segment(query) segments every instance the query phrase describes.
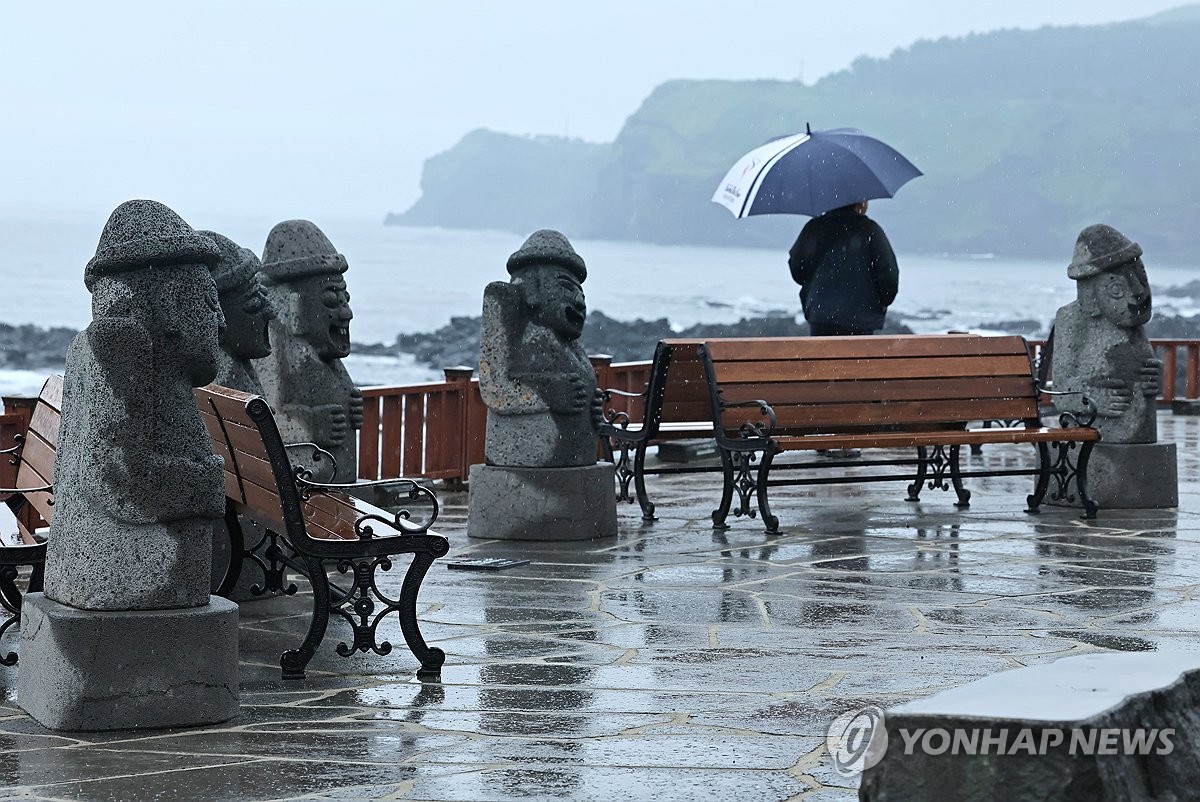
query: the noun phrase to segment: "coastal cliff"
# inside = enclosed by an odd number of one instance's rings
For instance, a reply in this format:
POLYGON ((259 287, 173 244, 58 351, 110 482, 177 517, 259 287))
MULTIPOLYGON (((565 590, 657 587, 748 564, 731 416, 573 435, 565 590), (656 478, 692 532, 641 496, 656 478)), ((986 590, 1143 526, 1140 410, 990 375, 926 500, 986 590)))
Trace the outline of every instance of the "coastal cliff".
POLYGON ((883 223, 897 250, 910 253, 990 253, 1019 257, 1056 256, 1084 225, 1103 220, 1131 233, 1146 249, 1172 261, 1192 258, 1191 224, 1197 213, 1192 177, 1200 173, 1200 151, 1194 147, 1195 110, 1200 104, 1195 43, 1200 37, 1200 5, 1141 20, 1111 25, 1014 30, 919 42, 884 59, 860 58, 849 68, 809 85, 794 81, 673 81, 659 86, 628 119, 613 143, 599 145, 553 137, 519 137, 479 130, 426 163, 421 198, 407 212, 387 215, 390 224, 527 231, 553 226, 573 237, 700 245, 778 246, 796 226, 795 217, 736 219, 709 201, 724 172, 741 154, 774 136, 812 128, 858 127, 893 144, 926 173, 892 200, 872 204, 872 215, 883 223))

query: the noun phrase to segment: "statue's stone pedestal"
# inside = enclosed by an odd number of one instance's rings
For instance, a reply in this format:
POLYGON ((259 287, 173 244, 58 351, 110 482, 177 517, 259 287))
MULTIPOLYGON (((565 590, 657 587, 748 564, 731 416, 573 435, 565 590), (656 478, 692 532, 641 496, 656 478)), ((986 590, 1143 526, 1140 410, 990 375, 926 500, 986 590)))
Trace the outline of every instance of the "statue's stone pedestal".
POLYGON ((580 467, 525 468, 471 465, 469 481, 468 536, 472 538, 549 541, 575 541, 617 536, 617 521, 613 464, 604 462, 580 467))
POLYGON ((46 598, 42 593, 26 594, 22 609, 20 664, 17 683, 17 703, 42 725, 55 730, 92 731, 175 727, 208 724, 227 720, 238 714, 238 606, 215 595, 206 606, 148 611, 94 611, 77 609, 46 598))
POLYGON ((1172 442, 1148 443, 1101 443, 1095 445, 1089 460, 1087 480, 1088 495, 1099 505, 1100 509, 1135 509, 1170 508, 1178 506, 1178 486, 1176 444, 1172 442))
POLYGON ((886 711, 872 733, 858 799, 868 802, 981 799, 1045 799, 1102 802, 1136 799, 1194 799, 1200 779, 1200 745, 1188 735, 1195 731, 1195 712, 1200 702, 1200 657, 1192 653, 1091 653, 996 674, 886 711))

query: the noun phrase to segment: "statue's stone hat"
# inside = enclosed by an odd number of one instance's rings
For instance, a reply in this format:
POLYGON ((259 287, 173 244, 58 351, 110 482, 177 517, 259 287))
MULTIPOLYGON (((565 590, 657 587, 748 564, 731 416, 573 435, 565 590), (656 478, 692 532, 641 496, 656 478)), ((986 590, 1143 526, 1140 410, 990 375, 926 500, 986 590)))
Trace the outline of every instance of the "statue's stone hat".
POLYGON ((1114 228, 1104 224, 1096 224, 1086 227, 1078 236, 1072 261, 1067 270, 1069 278, 1076 280, 1093 276, 1105 271, 1133 261, 1142 255, 1142 249, 1138 244, 1130 240, 1114 228))
POLYGON ((212 241, 196 232, 175 212, 163 204, 152 200, 136 199, 121 203, 111 214, 103 230, 94 256, 85 266, 84 281, 89 291, 98 277, 153 267, 200 264, 212 267, 220 260, 220 250, 212 241))
POLYGON ((347 259, 336 250, 324 233, 312 222, 305 220, 288 220, 275 225, 267 237, 262 259, 262 273, 273 282, 290 282, 314 275, 329 273, 344 273, 348 267, 347 259))
POLYGON ((215 242, 220 251, 220 261, 210 268, 219 294, 241 286, 250 281, 262 266, 258 256, 251 250, 241 246, 224 236, 216 232, 204 230, 197 233, 215 242))
POLYGON ((556 230, 542 229, 531 234, 522 246, 510 256, 507 262, 507 270, 511 275, 521 268, 543 265, 553 265, 565 268, 573 274, 582 284, 587 274, 584 260, 578 255, 566 237, 556 230))

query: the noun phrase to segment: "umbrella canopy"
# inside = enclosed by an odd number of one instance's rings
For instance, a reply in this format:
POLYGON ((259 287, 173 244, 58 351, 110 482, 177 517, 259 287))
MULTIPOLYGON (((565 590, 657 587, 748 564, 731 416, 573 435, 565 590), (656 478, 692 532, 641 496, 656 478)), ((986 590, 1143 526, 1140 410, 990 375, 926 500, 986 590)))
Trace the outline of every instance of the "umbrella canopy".
POLYGON ((869 199, 892 197, 899 188, 922 173, 892 147, 852 127, 813 131, 776 138, 744 155, 729 171, 711 200, 728 208, 737 218, 765 214, 799 214, 816 216, 832 209, 869 199))

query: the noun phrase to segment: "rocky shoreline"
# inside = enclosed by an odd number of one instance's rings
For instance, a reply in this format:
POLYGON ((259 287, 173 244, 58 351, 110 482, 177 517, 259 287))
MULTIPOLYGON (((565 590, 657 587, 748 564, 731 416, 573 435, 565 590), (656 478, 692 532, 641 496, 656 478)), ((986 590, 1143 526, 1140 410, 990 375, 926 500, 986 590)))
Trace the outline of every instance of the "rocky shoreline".
MULTIPOLYGON (((589 316, 581 341, 587 354, 609 354, 617 362, 649 359, 657 342, 668 337, 696 337, 802 336, 807 334, 807 326, 785 315, 748 318, 732 324, 700 324, 678 330, 672 329, 668 319, 620 321, 594 310, 589 316)), ((476 366, 479 352, 480 317, 453 317, 446 325, 433 332, 398 335, 393 343, 353 344, 354 355, 397 357, 409 353, 419 363, 438 370, 455 365, 476 366)), ((14 326, 0 323, 0 369, 46 371, 62 370, 67 347, 77 331, 63 327, 44 328, 33 325, 14 326)), ((1200 316, 1156 315, 1145 327, 1150 338, 1200 338, 1200 316)), ((980 323, 977 328, 1037 338, 1046 336, 1050 323, 1029 319, 980 323)), ((913 332, 903 321, 919 319, 899 314, 890 314, 882 333, 899 334, 913 332)), ((1200 280, 1184 287, 1163 290, 1165 295, 1192 297, 1200 294, 1200 280)))

